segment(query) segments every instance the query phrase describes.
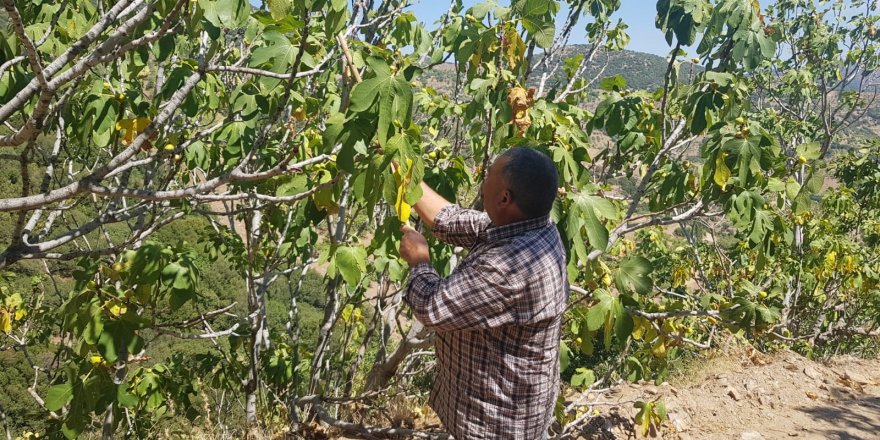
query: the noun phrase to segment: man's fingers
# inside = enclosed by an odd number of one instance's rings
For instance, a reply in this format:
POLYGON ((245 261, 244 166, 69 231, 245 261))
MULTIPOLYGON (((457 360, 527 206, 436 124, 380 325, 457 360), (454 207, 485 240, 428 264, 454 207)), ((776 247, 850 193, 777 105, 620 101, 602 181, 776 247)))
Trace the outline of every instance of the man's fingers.
POLYGON ((401 227, 401 231, 405 234, 413 232, 418 233, 418 231, 417 231, 408 224, 403 224, 401 227))

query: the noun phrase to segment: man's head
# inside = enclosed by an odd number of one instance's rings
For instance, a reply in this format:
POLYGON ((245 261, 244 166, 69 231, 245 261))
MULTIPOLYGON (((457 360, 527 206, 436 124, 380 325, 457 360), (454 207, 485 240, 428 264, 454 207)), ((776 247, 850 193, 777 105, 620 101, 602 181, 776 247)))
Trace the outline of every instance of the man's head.
POLYGON ((524 220, 543 216, 549 214, 558 189, 558 176, 555 166, 549 157, 536 150, 528 148, 516 147, 508 150, 496 159, 490 167, 482 188, 484 208, 494 225, 500 226, 524 220))

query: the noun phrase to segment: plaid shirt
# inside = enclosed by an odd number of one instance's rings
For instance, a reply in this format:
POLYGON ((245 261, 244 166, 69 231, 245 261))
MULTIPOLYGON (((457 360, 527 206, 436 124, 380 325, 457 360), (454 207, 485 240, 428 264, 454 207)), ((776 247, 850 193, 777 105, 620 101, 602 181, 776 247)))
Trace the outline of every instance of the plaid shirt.
POLYGON ((536 440, 543 438, 551 421, 559 386, 559 353, 561 318, 568 302, 568 289, 565 251, 556 227, 546 216, 499 227, 492 226, 487 214, 452 205, 444 208, 436 217, 433 234, 449 244, 468 248, 470 252, 448 278, 443 279, 430 264, 424 263, 412 268, 405 298, 417 318, 437 335, 435 346, 439 369, 429 403, 451 434, 459 440, 493 439, 536 440))

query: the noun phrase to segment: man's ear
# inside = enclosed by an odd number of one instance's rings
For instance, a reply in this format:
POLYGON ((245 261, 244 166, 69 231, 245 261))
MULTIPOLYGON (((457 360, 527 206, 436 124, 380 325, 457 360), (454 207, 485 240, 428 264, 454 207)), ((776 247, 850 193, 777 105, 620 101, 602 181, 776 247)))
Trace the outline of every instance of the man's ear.
POLYGON ((509 190, 505 189, 502 193, 500 198, 499 199, 499 204, 503 206, 505 206, 509 205, 513 203, 513 199, 512 195, 509 190))

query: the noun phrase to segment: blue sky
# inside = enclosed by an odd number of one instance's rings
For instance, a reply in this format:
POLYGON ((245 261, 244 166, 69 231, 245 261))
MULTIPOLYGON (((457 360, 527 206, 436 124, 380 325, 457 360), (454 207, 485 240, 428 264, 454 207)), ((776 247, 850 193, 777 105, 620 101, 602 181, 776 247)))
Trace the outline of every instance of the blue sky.
MULTIPOLYGON (((641 52, 651 53, 663 56, 667 55, 671 48, 667 45, 663 35, 655 26, 654 22, 656 15, 656 2, 644 0, 623 0, 621 8, 613 17, 622 19, 630 27, 626 30, 632 38, 628 49, 641 52)), ((426 23, 429 30, 436 28, 436 21, 448 10, 449 0, 415 0, 415 4, 411 9, 422 22, 426 23)), ((582 20, 572 35, 569 44, 586 43, 584 26, 586 22, 582 20)), ((567 14, 567 8, 564 7, 557 15, 560 27, 567 14)), ((466 9, 483 0, 463 0, 466 9)), ((504 5, 509 5, 509 1, 501 0, 497 3, 504 5)))
MULTIPOLYGON (((656 2, 647 0, 623 0, 621 10, 614 15, 614 19, 621 18, 629 27, 627 31, 632 38, 628 49, 643 52, 651 53, 663 56, 667 55, 670 49, 661 33, 656 28, 654 24, 656 13, 656 2)), ((418 18, 427 25, 427 29, 432 30, 436 28, 438 19, 449 9, 449 0, 414 0, 414 4, 409 10, 415 13, 418 18)), ((570 44, 578 44, 586 41, 583 21, 573 33, 570 44)), ((559 27, 567 15, 567 7, 563 4, 563 8, 558 15, 559 27)), ((465 10, 483 0, 463 0, 465 10)), ((497 0, 500 5, 510 5, 510 0, 497 0)), ((250 0, 251 5, 260 6, 261 0, 250 0)))
MULTIPOLYGON (((666 57, 671 49, 667 44, 663 35, 655 26, 654 22, 656 15, 656 0, 622 0, 621 9, 613 15, 614 20, 621 19, 629 26, 627 31, 632 39, 627 49, 642 52, 650 53, 666 57)), ((438 20, 449 8, 450 0, 413 0, 414 5, 409 10, 415 13, 419 20, 427 24, 427 29, 432 30, 436 29, 438 20)), ((584 27, 587 22, 582 21, 573 32, 569 44, 578 44, 586 42, 585 31, 584 27)), ((561 2, 563 7, 557 15, 558 20, 557 27, 561 27, 567 13, 567 5, 561 2)), ((463 0, 464 9, 466 9, 484 0, 463 0)), ((501 5, 509 5, 511 0, 496 0, 501 5)), ((251 4, 256 6, 260 5, 261 0, 249 0, 251 4)), ((770 0, 760 0, 761 5, 766 6, 770 0)))

